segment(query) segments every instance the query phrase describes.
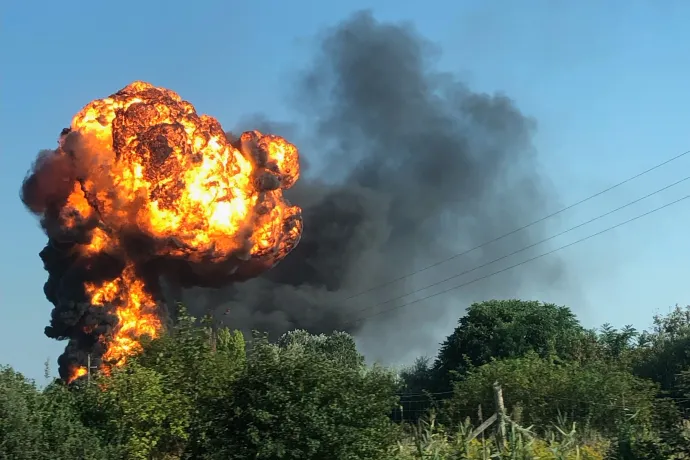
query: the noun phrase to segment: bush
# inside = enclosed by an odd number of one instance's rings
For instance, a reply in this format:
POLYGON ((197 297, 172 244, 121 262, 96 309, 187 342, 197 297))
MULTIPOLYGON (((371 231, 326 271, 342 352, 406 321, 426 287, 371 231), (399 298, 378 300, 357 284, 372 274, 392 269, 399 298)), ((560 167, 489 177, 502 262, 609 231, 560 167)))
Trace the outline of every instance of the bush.
POLYGON ((362 459, 380 460, 387 450, 395 433, 394 427, 388 416, 395 403, 395 382, 392 374, 378 367, 366 368, 360 359, 353 359, 354 343, 336 337, 337 347, 329 347, 324 337, 302 336, 297 340, 281 340, 282 346, 270 344, 264 339, 256 339, 245 370, 235 384, 232 398, 226 401, 226 418, 217 420, 213 459, 327 459, 331 460, 362 459))
POLYGON ((510 411, 518 409, 523 422, 540 426, 547 426, 563 414, 573 421, 606 434, 616 434, 617 420, 621 420, 628 414, 635 413, 637 423, 647 423, 651 421, 657 388, 653 383, 635 377, 627 371, 596 362, 590 364, 560 363, 531 354, 524 358, 500 360, 471 370, 465 378, 455 383, 453 397, 446 403, 444 413, 447 420, 456 420, 476 411, 479 404, 486 409, 493 407, 492 382, 499 381, 503 385, 506 408, 510 411))

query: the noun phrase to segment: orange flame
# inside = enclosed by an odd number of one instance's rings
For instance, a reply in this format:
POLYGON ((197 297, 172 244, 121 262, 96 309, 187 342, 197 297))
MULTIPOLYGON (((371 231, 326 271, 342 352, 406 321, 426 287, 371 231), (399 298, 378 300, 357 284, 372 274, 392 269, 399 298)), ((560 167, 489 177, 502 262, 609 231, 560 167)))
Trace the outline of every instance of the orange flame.
MULTIPOLYGON (((79 133, 78 145, 64 148, 74 157, 80 178, 61 213, 64 225, 71 228, 94 217, 98 222, 89 242, 80 249, 86 256, 106 252, 122 259, 125 267, 120 276, 110 281, 84 284, 85 290, 95 306, 114 306, 118 322, 110 337, 100 337, 107 349, 102 361, 108 366, 124 364, 129 356, 142 350, 139 340, 144 334, 154 338, 161 333, 162 325, 153 296, 137 272, 138 259, 169 258, 203 266, 198 272, 229 278, 242 262, 251 261, 262 269, 269 268, 284 258, 298 242, 302 231, 301 210, 284 200, 282 190, 291 187, 299 177, 299 157, 297 148, 281 137, 253 131, 244 133, 237 142, 230 142, 216 119, 205 115, 197 115, 193 106, 172 91, 142 82, 134 82, 110 97, 92 101, 73 118, 71 129, 79 133), (133 229, 151 239, 151 247, 134 254, 123 247, 122 236, 133 229), (232 267, 226 266, 229 260, 239 261, 232 267)), ((85 373, 78 367, 74 371, 75 379, 85 373)))
POLYGON ((69 383, 70 383, 77 379, 86 375, 87 371, 86 367, 77 367, 73 369, 71 374, 67 381, 69 383))
POLYGON ((153 298, 147 293, 143 282, 137 278, 132 265, 128 265, 119 278, 97 285, 88 283, 85 285, 86 291, 90 296, 92 304, 103 306, 110 302, 117 305, 116 313, 118 322, 103 359, 107 363, 118 366, 123 365, 126 361, 127 356, 142 351, 138 340, 143 334, 156 339, 161 329, 161 323, 156 313, 156 304, 153 298))

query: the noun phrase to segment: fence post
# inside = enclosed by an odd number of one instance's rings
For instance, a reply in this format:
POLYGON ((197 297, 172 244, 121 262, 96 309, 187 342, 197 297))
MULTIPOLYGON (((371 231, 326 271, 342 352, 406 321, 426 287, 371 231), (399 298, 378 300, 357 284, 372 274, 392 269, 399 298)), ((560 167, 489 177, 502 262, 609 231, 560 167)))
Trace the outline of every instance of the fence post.
MULTIPOLYGON (((483 413, 481 403, 478 407, 478 417, 480 425, 483 424, 484 420, 483 417, 483 413)), ((481 442, 484 449, 486 446, 485 436, 483 430, 481 433, 481 442)))
POLYGON ((502 449, 506 447, 506 431, 505 410, 502 389, 498 381, 495 381, 493 385, 495 408, 497 417, 498 427, 497 434, 499 449, 502 449))

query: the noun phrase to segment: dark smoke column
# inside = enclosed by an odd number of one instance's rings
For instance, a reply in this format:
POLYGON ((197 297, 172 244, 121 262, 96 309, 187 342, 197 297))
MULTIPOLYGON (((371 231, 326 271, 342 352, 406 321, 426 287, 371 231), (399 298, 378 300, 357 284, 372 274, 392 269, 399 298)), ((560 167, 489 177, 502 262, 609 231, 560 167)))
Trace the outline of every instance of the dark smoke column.
MULTIPOLYGON (((540 228, 516 234, 495 244, 416 276, 349 300, 350 295, 386 282, 525 225, 551 209, 555 195, 540 175, 532 139, 536 125, 507 96, 474 92, 454 76, 436 68, 434 58, 439 50, 408 25, 377 21, 371 14, 362 11, 325 30, 312 60, 294 95, 297 122, 291 125, 252 120, 243 125, 259 126, 282 134, 299 132, 302 151, 311 168, 286 195, 302 208, 307 228, 300 244, 283 263, 260 278, 219 291, 189 292, 184 298, 200 312, 212 309, 232 328, 267 330, 274 337, 295 328, 327 333, 336 329, 354 332, 371 357, 394 361, 436 350, 437 345, 470 301, 506 296, 511 298, 524 283, 535 283, 542 291, 564 272, 559 260, 553 258, 544 265, 494 276, 451 295, 435 298, 358 323, 358 319, 404 302, 375 305, 525 247, 545 236, 540 228)), ((492 266, 472 274, 474 279, 500 268, 492 266)))
MULTIPOLYGON (((84 282, 116 276, 121 269, 116 260, 108 257, 80 257, 78 246, 88 243, 97 221, 90 219, 80 222, 72 221, 73 225, 64 225, 61 215, 70 194, 78 184, 77 177, 78 173, 74 157, 66 153, 62 147, 71 129, 66 128, 61 131, 57 150, 47 150, 40 152, 31 172, 22 185, 21 199, 30 211, 41 217, 41 223, 48 236, 48 242, 39 255, 49 276, 43 288, 46 297, 54 306, 49 326, 45 328, 46 336, 59 340, 68 340, 65 352, 58 359, 60 375, 63 379, 69 379, 71 371, 86 363, 88 353, 94 356, 94 365, 99 365, 105 348, 99 337, 108 336, 117 321, 112 308, 94 308, 84 290, 84 282)), ((77 217, 77 213, 63 216, 68 220, 77 217)))

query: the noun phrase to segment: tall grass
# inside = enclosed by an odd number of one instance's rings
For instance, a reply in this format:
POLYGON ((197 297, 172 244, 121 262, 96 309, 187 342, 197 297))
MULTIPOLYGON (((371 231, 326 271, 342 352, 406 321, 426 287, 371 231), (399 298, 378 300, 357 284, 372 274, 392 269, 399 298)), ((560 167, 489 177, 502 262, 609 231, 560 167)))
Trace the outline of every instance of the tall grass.
POLYGON ((493 459, 530 460, 534 459, 555 460, 604 460, 610 444, 604 440, 584 439, 573 424, 566 428, 565 420, 561 419, 541 436, 537 436, 530 427, 525 429, 514 423, 509 423, 505 444, 500 446, 494 434, 493 426, 480 435, 472 439, 474 428, 468 419, 451 432, 437 423, 435 417, 431 414, 414 425, 408 426, 405 430, 405 435, 398 443, 392 455, 392 460, 448 460, 453 459, 484 460, 493 459))

